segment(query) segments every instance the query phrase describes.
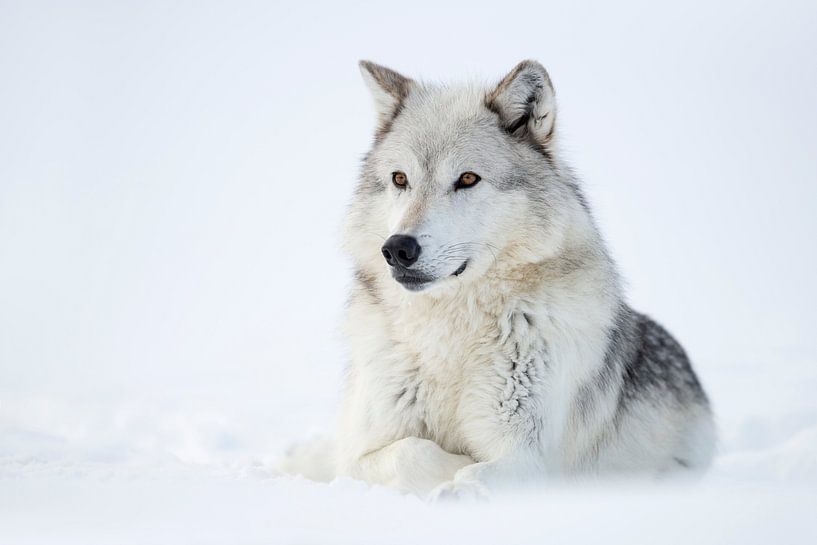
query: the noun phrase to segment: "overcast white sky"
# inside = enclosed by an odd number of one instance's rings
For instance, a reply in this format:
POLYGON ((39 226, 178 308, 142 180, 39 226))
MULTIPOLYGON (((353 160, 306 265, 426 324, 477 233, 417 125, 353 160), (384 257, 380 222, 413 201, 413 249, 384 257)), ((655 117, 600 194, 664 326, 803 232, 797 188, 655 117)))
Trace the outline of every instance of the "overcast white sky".
POLYGON ((813 2, 517 2, 484 3, 110 2, 0 2, 0 395, 116 396, 121 393, 228 388, 238 396, 253 392, 274 397, 285 390, 307 392, 301 376, 335 376, 344 362, 335 331, 350 274, 338 247, 338 227, 362 157, 372 138, 373 112, 355 62, 366 57, 423 80, 498 79, 521 59, 536 58, 548 67, 556 87, 564 152, 583 178, 598 219, 627 280, 633 305, 664 322, 688 348, 704 378, 723 363, 764 362, 784 370, 791 355, 816 356, 817 176, 817 5, 813 2))

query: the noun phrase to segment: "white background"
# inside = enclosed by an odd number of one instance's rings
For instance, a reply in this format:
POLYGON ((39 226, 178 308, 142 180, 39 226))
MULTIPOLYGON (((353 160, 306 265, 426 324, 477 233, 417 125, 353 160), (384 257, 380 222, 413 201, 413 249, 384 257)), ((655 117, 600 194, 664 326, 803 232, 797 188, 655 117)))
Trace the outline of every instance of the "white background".
MULTIPOLYGON (((355 62, 365 57, 422 80, 497 80, 523 58, 536 58, 548 68, 557 90, 561 146, 578 173, 627 284, 632 305, 664 323, 684 343, 715 404, 721 430, 721 456, 700 490, 638 492, 620 513, 657 508, 652 520, 674 520, 680 510, 702 516, 740 489, 732 514, 749 522, 728 526, 756 540, 817 500, 817 328, 817 218, 817 5, 813 2, 485 2, 224 3, 192 2, 0 2, 0 520, 19 541, 45 539, 32 521, 55 520, 55 541, 104 535, 94 523, 98 497, 124 498, 134 482, 153 482, 152 498, 168 496, 158 474, 209 509, 225 501, 223 525, 203 517, 226 534, 240 512, 257 522, 278 512, 279 523, 246 525, 252 542, 304 539, 312 522, 286 498, 299 497, 328 511, 378 507, 386 517, 428 512, 384 491, 367 492, 351 482, 328 488, 266 477, 274 460, 290 442, 330 428, 345 356, 336 328, 350 279, 349 265, 339 251, 339 226, 362 156, 371 144, 374 114, 355 62), (67 497, 79 497, 75 525, 47 514, 67 497)), ((533 498, 506 512, 544 512, 558 504, 557 535, 580 537, 570 519, 595 505, 597 494, 565 490, 563 497, 533 498)), ((329 538, 364 541, 354 520, 339 516, 329 538)), ((203 518, 195 500, 188 511, 155 512, 169 522, 203 518)), ((219 532, 194 534, 182 529, 154 536, 216 540, 219 532)), ((800 517, 799 539, 815 535, 814 523, 800 517)), ((602 508, 601 528, 620 520, 602 508)), ((122 528, 138 525, 139 517, 121 515, 122 528)), ((460 512, 461 521, 492 519, 460 512)), ((372 543, 384 539, 370 528, 372 543)))

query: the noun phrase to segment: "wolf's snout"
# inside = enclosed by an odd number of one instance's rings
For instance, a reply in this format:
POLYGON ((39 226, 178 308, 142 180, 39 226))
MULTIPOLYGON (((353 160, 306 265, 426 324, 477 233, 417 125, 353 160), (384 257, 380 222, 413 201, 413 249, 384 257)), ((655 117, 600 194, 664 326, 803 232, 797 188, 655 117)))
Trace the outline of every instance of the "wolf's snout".
POLYGON ((396 266, 409 267, 416 262, 421 252, 421 247, 414 237, 406 235, 393 235, 387 239, 381 250, 385 259, 390 266, 396 266))

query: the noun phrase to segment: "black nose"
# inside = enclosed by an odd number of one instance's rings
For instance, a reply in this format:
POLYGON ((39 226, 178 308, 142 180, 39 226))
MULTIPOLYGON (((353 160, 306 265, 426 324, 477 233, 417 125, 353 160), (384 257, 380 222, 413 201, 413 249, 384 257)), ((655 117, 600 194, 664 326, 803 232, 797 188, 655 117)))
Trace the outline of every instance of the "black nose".
POLYGON ((393 235, 387 239, 381 250, 384 257, 390 266, 400 265, 404 267, 409 267, 416 262, 421 252, 421 247, 414 237, 405 235, 393 235))

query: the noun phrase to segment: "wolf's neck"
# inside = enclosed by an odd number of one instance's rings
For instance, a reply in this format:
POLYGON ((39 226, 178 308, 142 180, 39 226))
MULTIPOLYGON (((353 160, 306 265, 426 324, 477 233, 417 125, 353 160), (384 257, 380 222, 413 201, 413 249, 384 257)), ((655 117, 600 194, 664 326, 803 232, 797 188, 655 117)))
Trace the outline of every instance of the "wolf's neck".
MULTIPOLYGON (((552 303, 569 299, 575 305, 585 305, 589 307, 606 306, 617 306, 621 298, 620 280, 616 268, 590 215, 582 209, 567 224, 557 241, 541 259, 527 263, 500 258, 482 280, 483 286, 475 288, 480 291, 513 298, 543 300, 552 303)), ((508 253, 513 254, 515 250, 511 248, 508 253)))

